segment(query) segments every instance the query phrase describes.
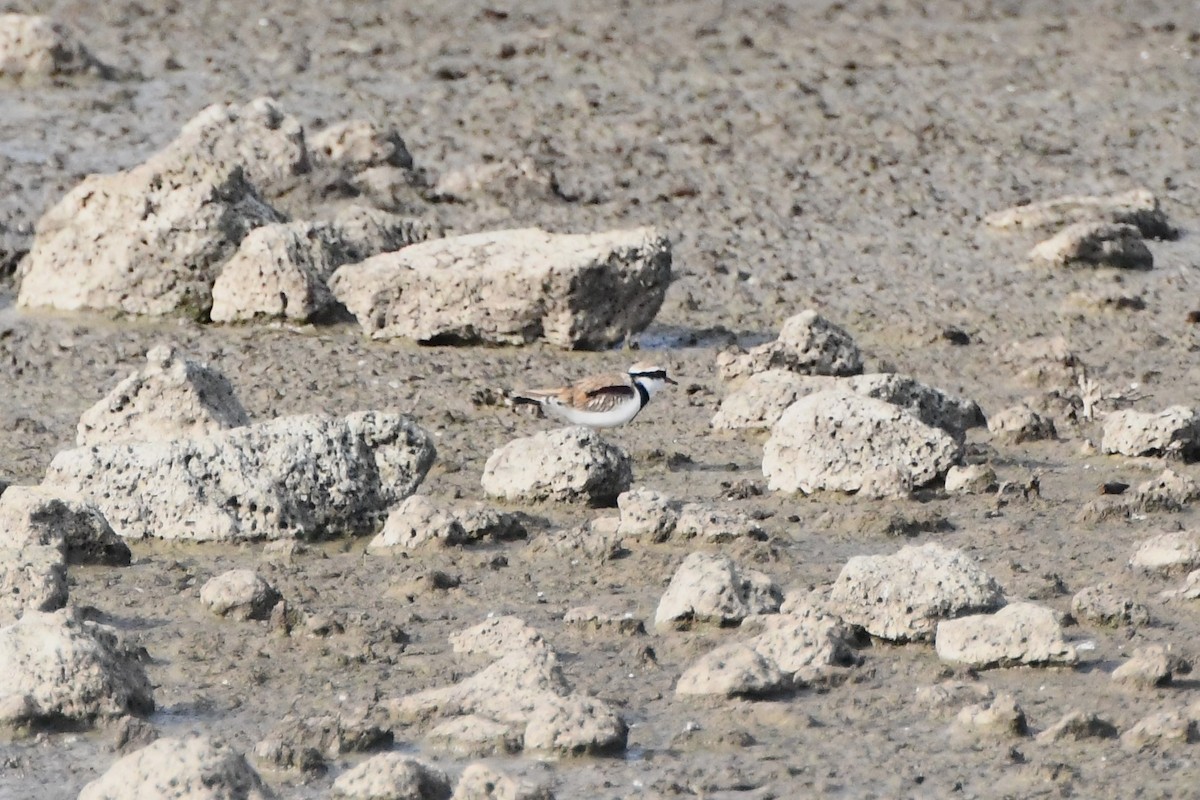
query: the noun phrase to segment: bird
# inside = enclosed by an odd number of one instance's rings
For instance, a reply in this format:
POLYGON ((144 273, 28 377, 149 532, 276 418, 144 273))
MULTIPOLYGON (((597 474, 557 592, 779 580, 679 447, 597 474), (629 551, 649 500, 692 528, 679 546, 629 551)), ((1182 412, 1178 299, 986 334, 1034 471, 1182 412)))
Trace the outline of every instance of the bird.
POLYGON ((510 398, 514 405, 536 405, 542 411, 572 424, 593 428, 608 428, 620 426, 633 420, 647 404, 652 396, 667 384, 678 385, 676 381, 669 377, 665 368, 648 362, 639 362, 632 365, 626 374, 607 374, 586 377, 568 386, 544 389, 518 390, 511 393, 510 398))

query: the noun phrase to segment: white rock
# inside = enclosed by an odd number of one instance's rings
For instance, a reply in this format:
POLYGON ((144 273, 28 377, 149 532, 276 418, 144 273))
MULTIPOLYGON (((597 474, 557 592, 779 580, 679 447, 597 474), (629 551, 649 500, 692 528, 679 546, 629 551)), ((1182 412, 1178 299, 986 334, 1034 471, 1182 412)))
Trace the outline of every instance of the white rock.
POLYGON ((1136 648, 1131 658, 1113 671, 1112 680, 1116 683, 1139 689, 1149 689, 1170 684, 1175 675, 1190 673, 1192 664, 1186 659, 1172 651, 1170 647, 1161 645, 1153 645, 1148 647, 1136 648))
POLYGON ((115 309, 134 314, 164 314, 183 309, 203 318, 211 307, 210 289, 220 268, 249 231, 264 224, 281 221, 279 214, 262 200, 259 189, 291 181, 308 166, 301 127, 268 100, 261 99, 241 107, 211 106, 188 123, 174 142, 142 164, 115 174, 89 176, 41 217, 30 253, 22 263, 18 304, 67 310, 115 309))
POLYGON ((24 697, 29 720, 53 722, 62 719, 90 724, 99 718, 113 718, 129 714, 144 715, 154 711, 154 700, 150 683, 136 655, 121 642, 112 628, 79 619, 71 608, 50 613, 28 611, 17 623, 0 629, 0 706, 7 706, 12 699, 24 697))
POLYGON ((985 224, 998 229, 1043 229, 1058 228, 1078 222, 1095 221, 1135 225, 1144 237, 1171 239, 1178 233, 1168 220, 1154 194, 1146 188, 1139 188, 1111 195, 1093 196, 1069 195, 1045 201, 1035 202, 991 213, 985 217, 985 224))
POLYGON ((681 674, 676 686, 676 695, 754 696, 774 694, 788 686, 787 678, 774 663, 744 643, 733 643, 718 648, 704 656, 681 674))
POLYGON ((753 570, 742 572, 728 556, 695 551, 687 557, 674 574, 658 606, 655 617, 655 627, 685 627, 694 623, 709 623, 724 625, 736 622, 751 614, 777 612, 782 599, 782 593, 768 576, 753 570))
POLYGON ((242 755, 205 736, 161 738, 144 748, 121 758, 102 776, 86 785, 79 796, 79 800, 246 800, 273 800, 276 796, 242 755))
POLYGON ((1073 711, 1067 713, 1057 722, 1037 735, 1036 739, 1041 742, 1081 741, 1085 739, 1098 738, 1112 739, 1117 737, 1117 728, 1110 722, 1101 718, 1096 714, 1073 711))
POLYGON ((1158 534, 1143 542, 1130 560, 1130 565, 1136 568, 1154 572, 1167 573, 1187 571, 1200 566, 1200 533, 1188 531, 1177 531, 1158 534))
POLYGON ((69 564, 100 564, 108 566, 124 566, 131 562, 129 546, 117 536, 97 507, 77 496, 56 492, 41 486, 12 486, 0 496, 0 546, 20 549, 32 545, 45 546, 58 550, 69 564))
POLYGON ((1200 719, 1200 711, 1194 704, 1184 709, 1172 709, 1153 713, 1137 722, 1120 736, 1120 744, 1131 751, 1174 744, 1189 744, 1200 741, 1200 728, 1197 723, 1200 719))
POLYGON ((431 438, 407 417, 383 412, 359 412, 340 419, 323 415, 281 418, 200 438, 164 442, 106 445, 63 451, 54 457, 43 483, 49 488, 77 493, 96 504, 119 535, 138 538, 148 536, 171 539, 222 540, 324 536, 369 530, 389 507, 414 492, 435 459, 431 438))
POLYGON ((530 781, 523 780, 501 772, 484 763, 473 763, 465 768, 454 790, 451 800, 554 800, 554 795, 546 786, 530 781))
POLYGON ((91 72, 103 77, 111 76, 111 70, 102 64, 63 26, 44 16, 10 13, 0 15, 0 78, 45 78, 91 72))
POLYGON ((795 687, 824 682, 829 678, 861 662, 854 650, 854 630, 840 617, 810 607, 802 610, 793 609, 791 613, 770 616, 764 619, 766 630, 746 643, 777 667, 795 687))
POLYGON ((628 728, 616 710, 605 701, 577 694, 546 698, 533 709, 525 729, 523 743, 526 751, 542 751, 566 755, 618 754, 624 751, 627 742, 628 728))
POLYGON ((759 429, 770 429, 779 419, 785 410, 799 398, 817 391, 830 390, 846 384, 828 376, 805 376, 787 369, 775 368, 751 374, 733 391, 725 397, 710 423, 711 427, 718 430, 759 429))
POLYGON ((332 789, 333 796, 350 798, 354 800, 381 800, 386 797, 392 800, 447 800, 451 795, 451 785, 445 773, 418 760, 396 752, 387 752, 373 756, 339 776, 334 782, 332 789))
POLYGON ((756 347, 747 352, 735 350, 722 352, 718 358, 718 366, 722 379, 728 381, 738 380, 769 369, 778 368, 806 375, 855 375, 861 373, 863 368, 861 352, 848 332, 810 309, 787 319, 784 323, 776 340, 756 347))
POLYGON ((486 462, 482 478, 483 489, 489 496, 522 501, 585 501, 593 505, 612 504, 620 494, 628 489, 632 481, 631 462, 627 454, 592 431, 581 427, 574 427, 549 431, 512 441, 494 451, 486 462))
POLYGON ((563 615, 563 624, 591 631, 610 631, 626 636, 645 634, 645 628, 642 620, 628 612, 622 613, 608 611, 592 605, 569 608, 563 615))
POLYGON ((331 167, 357 172, 371 167, 388 166, 412 169, 413 159, 399 133, 394 129, 381 127, 368 120, 356 119, 336 123, 311 135, 309 139, 309 148, 312 159, 318 166, 331 167))
POLYGON ((671 278, 670 243, 651 228, 586 235, 559 235, 533 229, 501 231, 437 239, 339 268, 330 281, 330 289, 374 339, 405 337, 422 342, 524 344, 540 338, 564 348, 593 349, 611 346, 646 327, 657 313, 671 278))
POLYGON ((997 485, 997 477, 995 471, 989 466, 978 464, 961 466, 951 466, 947 472, 945 479, 945 489, 948 494, 981 494, 994 491, 997 485))
POLYGON ((761 541, 767 538, 766 533, 756 521, 744 514, 717 507, 696 503, 684 503, 679 508, 677 521, 670 538, 683 541, 697 539, 710 543, 725 543, 740 539, 752 539, 761 541))
POLYGON ((674 530, 679 514, 680 505, 662 493, 643 487, 622 492, 617 498, 617 504, 620 511, 620 519, 618 533, 623 537, 661 542, 667 540, 674 530))
POLYGON ((1011 694, 1000 694, 990 701, 965 707, 958 713, 952 729, 958 733, 973 737, 1001 738, 1025 736, 1027 732, 1027 724, 1025 714, 1011 694))
POLYGON ((514 653, 539 653, 553 656, 553 650, 541 634, 518 617, 507 615, 490 618, 472 627, 450 635, 449 640, 455 653, 466 654, 482 654, 497 658, 514 653))
POLYGON ((1161 474, 1138 485, 1134 491, 1131 500, 1135 508, 1140 511, 1180 510, 1200 496, 1200 488, 1193 480, 1170 469, 1165 469, 1161 474))
POLYGON ((988 423, 988 429, 997 439, 1014 444, 1030 441, 1058 438, 1053 420, 1042 416, 1027 405, 1020 404, 1004 410, 990 417, 988 423))
POLYGON ((0 625, 12 623, 19 619, 28 611, 50 612, 62 608, 68 601, 67 566, 62 548, 52 545, 28 544, 21 547, 0 545, 0 625))
POLYGON ((1077 619, 1115 627, 1147 625, 1150 621, 1150 614, 1145 606, 1128 597, 1121 595, 1113 584, 1106 583, 1086 587, 1075 594, 1072 600, 1072 613, 1077 619))
POLYGON ((1157 413, 1146 413, 1129 410, 1114 411, 1105 417, 1103 425, 1102 453, 1131 456, 1160 456, 1178 458, 1187 458, 1195 455, 1200 448, 1200 416, 1192 407, 1174 406, 1157 413))
POLYGON ((241 620, 263 620, 269 618, 272 609, 281 598, 280 594, 264 579, 251 569, 233 569, 209 579, 201 588, 200 600, 215 614, 241 620))
POLYGON ((480 757, 515 754, 521 751, 523 742, 523 727, 503 723, 475 714, 467 714, 446 719, 430 729, 424 738, 425 745, 458 757, 480 757))
POLYGON ((932 639, 939 620, 999 608, 1004 602, 1003 591, 993 578, 959 550, 952 550, 935 543, 918 546, 907 546, 891 556, 853 556, 842 569, 830 592, 829 606, 849 623, 860 625, 871 635, 882 639, 901 642, 932 639))
POLYGON ((941 621, 937 626, 935 645, 938 657, 944 661, 979 668, 1017 664, 1045 665, 1050 664, 1075 664, 1078 658, 1075 648, 1064 640, 1061 624, 1054 610, 1026 602, 1012 603, 993 614, 979 614, 941 621))
POLYGON ((107 396, 82 414, 77 428, 76 445, 82 447, 97 444, 166 440, 201 436, 249 424, 249 418, 226 376, 204 364, 184 358, 171 346, 158 346, 147 352, 147 366, 119 383, 107 396))
POLYGON ((383 550, 393 548, 413 549, 432 543, 444 546, 453 546, 467 541, 467 535, 461 523, 450 514, 444 511, 428 497, 423 495, 413 495, 390 512, 382 530, 368 545, 369 550, 383 550))
POLYGON ((822 490, 850 492, 870 491, 873 497, 901 493, 906 485, 921 487, 943 476, 960 457, 961 445, 943 430, 926 425, 901 408, 882 401, 853 394, 834 391, 811 394, 790 406, 774 427, 764 448, 763 471, 771 490, 811 493, 822 490))
POLYGON ((1079 222, 1068 226, 1052 238, 1039 243, 1029 253, 1030 260, 1057 266, 1075 266, 1112 267, 1126 269, 1152 269, 1154 257, 1146 245, 1138 228, 1129 224, 1101 222, 1079 222))

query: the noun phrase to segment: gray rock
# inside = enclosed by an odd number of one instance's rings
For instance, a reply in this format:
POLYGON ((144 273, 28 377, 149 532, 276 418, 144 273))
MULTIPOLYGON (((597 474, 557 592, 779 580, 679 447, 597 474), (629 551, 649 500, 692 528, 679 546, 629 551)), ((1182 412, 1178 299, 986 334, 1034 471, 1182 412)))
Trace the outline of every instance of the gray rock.
POLYGON ((249 418, 227 377, 204 364, 183 358, 172 346, 158 346, 147 352, 147 366, 119 383, 107 396, 82 414, 77 430, 76 443, 79 447, 101 444, 193 438, 248 425, 249 418))
POLYGON ((961 710, 966 705, 987 705, 996 696, 990 686, 978 681, 947 680, 937 684, 919 687, 913 695, 916 706, 928 712, 943 716, 956 709, 961 710))
POLYGON ((655 617, 655 626, 661 628, 687 627, 698 622, 725 625, 737 622, 751 614, 777 612, 782 600, 782 593, 768 576, 753 570, 742 572, 728 556, 695 551, 687 557, 674 574, 658 606, 655 617))
POLYGON ((210 290, 220 268, 251 229, 282 219, 257 193, 264 187, 293 180, 307 165, 302 128, 267 99, 259 99, 243 107, 211 106, 187 124, 176 140, 141 165, 114 174, 89 176, 41 217, 30 253, 22 263, 18 305, 30 307, 42 306, 63 310, 114 309, 133 314, 164 314, 182 310, 204 318, 211 304, 210 290))
POLYGON ((339 268, 330 281, 330 288, 374 339, 402 337, 433 343, 527 344, 540 338, 564 348, 593 349, 611 346, 646 327, 656 315, 671 279, 670 242, 649 228, 588 235, 558 235, 531 228, 444 238, 426 242, 339 268))
POLYGON ((832 390, 809 395, 794 403, 778 421, 764 447, 763 468, 770 490, 811 493, 820 490, 863 493, 875 497, 905 495, 914 487, 923 486, 943 476, 961 455, 961 444, 943 430, 922 423, 906 411, 883 401, 832 390))
POLYGON ((997 477, 995 471, 986 465, 974 464, 962 466, 953 466, 949 468, 946 474, 944 487, 947 494, 957 495, 974 494, 985 494, 995 491, 997 487, 997 477))
POLYGON ((1125 269, 1147 270, 1153 268, 1153 256, 1136 226, 1120 223, 1098 222, 1080 222, 1069 225, 1055 236, 1036 245, 1029 253, 1030 260, 1056 266, 1111 267, 1125 269))
POLYGON ((1200 741, 1200 728, 1197 723, 1200 718, 1200 709, 1193 705, 1184 709, 1174 709, 1157 712, 1141 719, 1120 736, 1120 742, 1123 747, 1130 750, 1141 750, 1149 748, 1157 748, 1178 744, 1189 744, 1200 741))
POLYGON ((935 643, 938 658, 946 662, 980 668, 1018 664, 1037 665, 1071 665, 1078 661, 1076 649, 1064 640, 1061 622, 1053 610, 1027 602, 1009 604, 993 614, 978 614, 938 622, 935 643))
POLYGON ((367 752, 387 749, 395 742, 392 731, 378 722, 371 713, 356 708, 349 711, 308 717, 288 714, 255 746, 254 755, 261 762, 275 768, 310 773, 324 772, 329 761, 351 753, 367 752))
POLYGON ((1065 741, 1079 741, 1096 738, 1107 739, 1116 738, 1118 734, 1116 726, 1094 713, 1086 713, 1078 711, 1070 711, 1051 727, 1037 734, 1036 739, 1040 742, 1051 743, 1065 741))
POLYGON ((1195 457, 1200 451, 1200 417, 1192 407, 1174 406, 1157 413, 1146 413, 1129 410, 1116 411, 1109 414, 1104 418, 1101 448, 1104 453, 1131 456, 1155 456, 1186 459, 1195 457))
POLYGON ((499 771, 484 763, 473 763, 465 768, 455 788, 451 800, 554 800, 554 795, 549 788, 536 782, 520 779, 499 771))
POLYGON ((60 452, 51 463, 43 484, 50 488, 78 493, 96 504, 119 534, 126 537, 153 536, 168 539, 223 540, 324 536, 369 530, 388 508, 414 492, 433 462, 434 450, 431 438, 408 417, 381 412, 359 412, 340 419, 322 415, 281 418, 200 438, 175 441, 96 446, 60 452))
POLYGON ((939 620, 996 609, 1004 604, 1003 591, 995 580, 959 550, 952 550, 935 543, 918 546, 907 546, 891 556, 853 556, 842 569, 830 592, 829 606, 849 623, 862 626, 871 636, 898 642, 929 640, 933 638, 939 620))
POLYGON ((1095 196, 1069 195, 1010 208, 987 215, 984 220, 987 225, 999 229, 1045 229, 1058 228, 1080 222, 1092 221, 1129 224, 1137 227, 1142 235, 1148 238, 1173 239, 1179 234, 1160 207, 1159 201, 1149 189, 1139 188, 1109 195, 1095 196))
POLYGON ((1151 572, 1166 574, 1188 571, 1200 566, 1200 533, 1188 531, 1176 531, 1159 534, 1143 542, 1130 560, 1130 565, 1135 568, 1151 572))
POLYGON ((452 791, 450 781, 444 772, 400 753, 381 753, 346 771, 335 780, 332 789, 332 796, 350 798, 354 800, 379 800, 384 797, 393 800, 449 800, 452 791))
POLYGON ((461 523, 450 514, 440 509, 428 496, 414 494, 390 512, 382 530, 368 545, 368 550, 377 551, 395 548, 412 549, 433 543, 443 546, 452 546, 465 543, 468 537, 461 523))
POLYGON ((0 498, 0 546, 21 549, 30 546, 46 546, 58 551, 68 565, 99 564, 107 566, 124 566, 131 562, 131 553, 125 542, 118 537, 96 506, 74 495, 59 493, 42 486, 15 486, 0 498))
POLYGON ((54 77, 91 73, 105 78, 114 76, 111 69, 100 62, 63 26, 44 16, 9 13, 0 15, 0 77, 43 80, 54 77))
POLYGON ((358 172, 373 167, 389 166, 409 169, 413 169, 413 159, 399 133, 395 129, 381 127, 368 120, 356 119, 336 123, 309 136, 310 155, 315 165, 321 167, 332 167, 353 172, 358 172))
POLYGON ((1113 584, 1105 583, 1084 588, 1074 595, 1072 602, 1072 614, 1078 619, 1112 627, 1135 626, 1142 626, 1150 623, 1150 614, 1145 606, 1128 597, 1121 595, 1113 584))
POLYGON ((62 608, 68 601, 67 566, 62 550, 57 546, 34 544, 27 544, 21 547, 0 546, 0 624, 9 624, 19 619, 28 611, 50 612, 62 608))
POLYGON ((282 599, 280 594, 264 579, 251 569, 233 569, 209 579, 201 588, 200 600, 215 614, 241 620, 263 620, 268 619, 274 606, 282 599))
POLYGON ((521 751, 523 742, 523 727, 503 723, 475 714, 468 714, 445 719, 429 730, 423 740, 427 746, 457 757, 481 757, 510 755, 521 751))
POLYGON ((145 715, 154 711, 152 687, 136 654, 120 640, 111 627, 81 620, 71 608, 50 613, 29 611, 16 623, 0 629, 0 706, 11 707, 14 698, 24 698, 22 718, 0 720, 7 724, 69 722, 90 724, 99 719, 120 717, 128 714, 145 715))
POLYGON ((79 795, 79 800, 141 800, 145 798, 158 798, 162 800, 274 800, 275 794, 241 755, 223 744, 204 736, 187 736, 182 738, 161 738, 149 745, 120 759, 102 776, 86 785, 79 795))
POLYGON ((1161 645, 1154 645, 1135 649, 1131 658, 1112 672, 1112 681, 1134 689, 1149 689, 1170 684, 1176 675, 1191 673, 1191 664, 1187 659, 1172 651, 1170 647, 1161 645))
POLYGON ((583 501, 593 505, 611 505, 621 493, 628 489, 632 481, 631 461, 625 452, 604 440, 592 430, 576 427, 550 431, 515 440, 495 450, 486 462, 482 478, 483 489, 489 496, 522 501, 583 501))
POLYGON ((1058 438, 1053 420, 1042 416, 1027 405, 1020 404, 1004 410, 991 417, 988 422, 988 427, 993 436, 1002 441, 1017 444, 1024 442, 1058 438))
POLYGON ((723 380, 734 381, 771 369, 778 368, 805 375, 826 375, 843 376, 860 374, 863 368, 862 355, 850 334, 811 309, 786 319, 776 340, 756 347, 745 353, 735 348, 718 355, 718 369, 723 380))
POLYGON ((970 737, 993 738, 1024 737, 1028 731, 1025 714, 1012 695, 1007 693, 998 695, 992 700, 963 708, 956 717, 952 729, 956 733, 970 737))

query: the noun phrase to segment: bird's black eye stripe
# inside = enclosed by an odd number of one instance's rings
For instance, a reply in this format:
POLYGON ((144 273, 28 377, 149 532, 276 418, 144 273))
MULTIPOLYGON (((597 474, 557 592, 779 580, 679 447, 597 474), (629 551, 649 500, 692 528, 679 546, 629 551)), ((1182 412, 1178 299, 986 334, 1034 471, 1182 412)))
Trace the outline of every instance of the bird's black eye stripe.
POLYGON ((666 369, 646 372, 640 372, 633 374, 637 377, 665 380, 667 376, 666 369))

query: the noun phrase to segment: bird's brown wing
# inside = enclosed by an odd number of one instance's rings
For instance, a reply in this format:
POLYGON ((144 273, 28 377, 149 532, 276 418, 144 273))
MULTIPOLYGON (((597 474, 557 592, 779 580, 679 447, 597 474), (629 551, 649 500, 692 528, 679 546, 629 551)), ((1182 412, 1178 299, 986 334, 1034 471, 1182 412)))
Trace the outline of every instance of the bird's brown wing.
POLYGON ((560 401, 576 408, 597 412, 605 412, 611 410, 621 403, 636 395, 636 390, 626 375, 615 374, 590 377, 583 379, 567 389, 565 393, 559 395, 560 401))

